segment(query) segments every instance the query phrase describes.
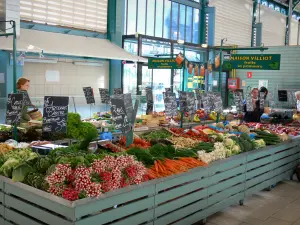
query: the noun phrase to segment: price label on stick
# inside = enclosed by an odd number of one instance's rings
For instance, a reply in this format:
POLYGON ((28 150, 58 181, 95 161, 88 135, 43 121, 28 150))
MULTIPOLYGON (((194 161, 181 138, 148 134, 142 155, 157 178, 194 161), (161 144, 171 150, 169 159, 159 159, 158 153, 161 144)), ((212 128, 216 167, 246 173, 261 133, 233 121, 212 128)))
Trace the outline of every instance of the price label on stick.
POLYGON ((202 107, 202 93, 200 89, 196 89, 195 88, 196 98, 198 102, 197 109, 203 108, 202 107))
POLYGON ((146 87, 146 98, 147 104, 146 115, 148 115, 152 113, 153 111, 153 95, 152 88, 150 87, 146 87))
POLYGON ((239 112, 242 112, 243 110, 243 91, 242 89, 238 89, 233 92, 233 93, 235 105, 237 107, 237 111, 239 112))
POLYGON ((24 101, 23 105, 26 106, 31 106, 32 104, 29 96, 27 91, 24 91, 20 90, 16 92, 22 94, 23 94, 23 103, 24 101))
POLYGON ((67 129, 68 107, 69 101, 69 97, 53 96, 45 96, 44 98, 43 119, 43 132, 46 133, 66 133, 67 129))
POLYGON ((119 95, 123 94, 123 92, 122 88, 114 88, 114 95, 119 95))
POLYGON ((99 88, 99 91, 101 99, 101 103, 108 104, 109 104, 110 101, 109 90, 104 88, 99 88))
POLYGON ((223 104, 222 100, 221 93, 214 93, 213 99, 212 100, 213 104, 213 108, 215 112, 222 113, 223 109, 223 104))
POLYGON ((8 97, 7 101, 6 118, 6 124, 11 125, 19 125, 21 119, 23 107, 24 101, 23 103, 24 95, 22 94, 9 94, 8 97))
POLYGON ((179 99, 180 111, 183 112, 187 112, 187 92, 179 91, 179 99))
POLYGON ((176 97, 175 93, 169 92, 165 92, 167 93, 163 93, 164 98, 165 112, 166 116, 172 117, 177 116, 178 107, 177 106, 176 97))
POLYGON ((264 92, 260 92, 259 94, 259 98, 260 108, 262 111, 264 109, 265 101, 264 95, 265 96, 264 92))
POLYGON ((191 115, 195 113, 195 97, 194 92, 187 92, 186 95, 187 93, 186 98, 187 103, 186 105, 187 113, 188 111, 189 115, 191 115))
POLYGON ((95 104, 95 100, 93 90, 91 87, 83 87, 84 94, 86 99, 87 104, 95 104))
POLYGON ((113 96, 111 99, 111 105, 112 119, 115 125, 115 128, 123 133, 127 133, 130 129, 130 126, 124 102, 124 99, 119 97, 113 96))

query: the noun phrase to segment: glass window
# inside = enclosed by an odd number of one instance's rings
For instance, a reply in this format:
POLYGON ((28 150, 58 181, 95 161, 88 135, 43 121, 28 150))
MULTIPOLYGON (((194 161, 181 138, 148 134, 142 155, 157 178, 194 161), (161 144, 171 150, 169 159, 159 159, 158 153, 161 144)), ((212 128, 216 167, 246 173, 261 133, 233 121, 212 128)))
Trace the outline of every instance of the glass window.
POLYGON ((129 93, 136 94, 137 88, 137 68, 136 64, 126 64, 124 65, 123 80, 123 87, 124 93, 129 93))
POLYGON ((275 7, 275 11, 280 12, 280 8, 277 4, 275 7))
POLYGON ((156 0, 156 10, 155 21, 156 19, 155 26, 155 36, 158 37, 163 37, 162 31, 163 27, 163 20, 164 22, 163 13, 163 0, 156 0))
POLYGON ((126 41, 124 43, 124 49, 128 52, 133 53, 131 54, 137 55, 138 46, 137 44, 137 40, 133 39, 126 39, 126 41))
POLYGON ((171 16, 171 2, 168 0, 164 0, 165 7, 164 8, 164 19, 163 36, 164 38, 168 38, 168 39, 170 38, 171 16))
POLYGON ((155 69, 153 71, 153 84, 154 104, 154 111, 163 111, 164 109, 163 92, 165 92, 165 88, 170 88, 171 74, 171 70, 155 69))
POLYGON ((174 2, 172 2, 172 26, 171 35, 171 39, 176 40, 178 39, 178 33, 179 33, 178 29, 178 25, 179 21, 178 20, 179 16, 179 12, 178 10, 179 4, 174 2))
POLYGON ((180 15, 179 30, 179 39, 181 40, 185 40, 185 31, 186 15, 186 6, 184 5, 180 5, 180 15))
POLYGON ((273 3, 269 3, 269 8, 273 9, 274 11, 274 4, 273 3))
POLYGON ((155 57, 155 55, 171 54, 171 47, 169 42, 161 42, 145 39, 143 39, 142 42, 142 56, 145 57, 155 57))
POLYGON ((194 13, 193 17, 194 15, 193 22, 193 38, 192 42, 196 44, 200 43, 199 42, 199 9, 195 9, 194 7, 194 13))
POLYGON ((135 34, 136 32, 136 9, 137 5, 136 1, 138 0, 128 0, 128 12, 127 19, 128 17, 127 25, 128 23, 127 30, 127 34, 135 34), (130 12, 133 10, 134 10, 134 12, 130 12))
POLYGON ((193 42, 192 41, 192 30, 193 14, 192 12, 193 8, 191 7, 187 7, 186 14, 186 29, 185 33, 186 31, 185 41, 189 43, 193 42))
POLYGON ((286 10, 283 8, 281 8, 281 13, 285 15, 286 15, 286 10))
MULTIPOLYGON (((145 34, 145 23, 146 7, 146 0, 138 0, 138 11, 137 28, 137 32, 143 34, 145 34)), ((135 13, 134 8, 130 8, 128 13, 131 14, 131 13, 135 13)))
POLYGON ((148 0, 147 9, 147 21, 146 34, 150 36, 154 36, 154 23, 155 17, 154 19, 155 11, 155 0, 148 0))

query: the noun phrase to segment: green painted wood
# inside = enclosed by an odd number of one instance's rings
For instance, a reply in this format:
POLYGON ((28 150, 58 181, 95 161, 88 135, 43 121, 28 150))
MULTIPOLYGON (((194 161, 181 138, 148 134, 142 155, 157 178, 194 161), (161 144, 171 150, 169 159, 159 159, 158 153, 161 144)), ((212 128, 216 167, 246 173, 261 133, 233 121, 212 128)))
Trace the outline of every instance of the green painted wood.
POLYGON ((208 168, 204 167, 202 167, 190 171, 186 173, 171 177, 164 179, 162 179, 160 183, 156 184, 156 193, 163 190, 179 185, 189 182, 199 180, 204 177, 206 177, 208 176, 207 171, 208 173, 208 168))
POLYGON ((4 225, 15 225, 7 221, 4 221, 4 225))
POLYGON ((279 145, 276 145, 278 146, 272 148, 270 152, 273 154, 279 153, 280 151, 287 150, 291 148, 293 148, 299 145, 298 143, 290 140, 285 142, 284 142, 279 145))
POLYGON ((4 205, 0 205, 0 216, 3 217, 4 217, 4 207, 5 209, 4 205))
POLYGON ((1 217, 0 218, 0 224, 3 225, 5 224, 5 220, 1 217))
POLYGON ((0 190, 4 190, 4 180, 2 176, 0 176, 0 190))
POLYGON ((0 203, 3 203, 4 201, 4 193, 2 192, 0 192, 0 203))
POLYGON ((179 209, 173 212, 161 217, 154 221, 154 224, 157 225, 165 225, 171 223, 189 215, 198 211, 205 208, 206 206, 207 201, 205 200, 200 200, 200 201, 179 209))
POLYGON ((247 171, 246 176, 246 180, 250 179, 259 175, 267 172, 271 170, 272 170, 273 166, 272 168, 272 164, 268 164, 268 165, 263 166, 253 170, 249 171, 247 171))
POLYGON ((280 160, 276 161, 277 162, 272 163, 273 168, 277 168, 281 166, 297 160, 297 156, 296 158, 295 155, 290 155, 292 156, 289 156, 280 160))
POLYGON ((246 158, 247 153, 244 153, 244 154, 233 156, 229 158, 214 162, 209 165, 208 170, 209 168, 209 173, 208 175, 210 176, 218 172, 222 172, 239 166, 246 163, 246 158))
MULTIPOLYGON (((217 192, 224 190, 233 186, 240 183, 243 183, 245 179, 245 175, 243 174, 240 175, 227 180, 221 182, 209 187, 208 190, 208 195, 211 195, 217 192)), ((213 179, 213 177, 210 178, 213 179)))
POLYGON ((275 184, 270 181, 272 180, 268 180, 266 181, 261 183, 248 189, 246 189, 245 194, 245 196, 248 196, 256 193, 259 192, 264 189, 271 186, 273 184, 275 184))
POLYGON ((294 157, 297 158, 297 155, 299 151, 299 147, 297 146, 298 147, 294 147, 290 149, 283 151, 279 153, 275 154, 272 156, 272 160, 275 161, 279 160, 285 157, 287 157, 292 155, 296 156, 294 157))
POLYGON ((261 183, 272 178, 273 176, 273 174, 271 170, 270 172, 263 174, 257 177, 251 178, 250 180, 246 181, 246 184, 245 185, 246 189, 250 189, 249 188, 261 183))
POLYGON ((271 171, 272 173, 272 175, 273 177, 281 174, 286 172, 287 171, 288 171, 295 168, 298 163, 298 160, 294 160, 296 161, 293 161, 281 167, 275 168, 273 168, 275 169, 271 171))
POLYGON ((65 202, 65 200, 59 197, 57 197, 49 193, 44 192, 36 189, 27 185, 20 183, 9 183, 5 180, 5 187, 4 189, 5 193, 14 195, 21 198, 25 198, 25 200, 33 203, 47 209, 56 213, 64 216, 70 219, 70 220, 74 219, 74 211, 71 207, 67 207, 67 206, 59 203, 59 201, 61 201, 65 202), (41 194, 36 194, 38 193, 43 193, 41 194))
POLYGON ((5 206, 21 212, 34 218, 48 224, 70 225, 73 223, 53 214, 52 213, 35 206, 22 201, 14 197, 7 195, 5 195, 5 206))
POLYGON ((208 178, 205 178, 198 181, 184 185, 178 187, 161 193, 156 195, 155 200, 155 205, 174 199, 178 197, 194 191, 202 188, 207 186, 208 182, 208 178))
POLYGON ((199 212, 198 212, 191 215, 183 219, 172 224, 173 225, 184 225, 193 224, 198 222, 206 218, 206 211, 204 210, 199 212))
MULTIPOLYGON (((173 201, 162 205, 155 208, 155 218, 156 218, 167 213, 175 210, 185 206, 193 202, 203 199, 207 197, 207 189, 203 189, 201 190, 188 195, 183 196, 173 201)), ((159 195, 157 196, 154 197, 156 198, 160 198, 159 195)))
MULTIPOLYGON (((154 204, 154 197, 150 197, 124 206, 119 207, 115 209, 98 214, 76 222, 76 225, 99 225, 108 223, 118 219, 121 219, 127 216, 141 211, 146 209, 153 208, 154 204)), ((144 221, 145 222, 148 220, 144 221)))
POLYGON ((294 170, 288 170, 290 171, 286 171, 286 172, 279 175, 271 179, 270 182, 271 184, 275 184, 279 182, 289 178, 293 171, 294 170))
POLYGON ((239 201, 244 199, 244 195, 243 193, 239 193, 235 195, 222 201, 207 208, 206 212, 207 216, 207 217, 226 208, 239 202, 239 201))
POLYGON ((121 189, 115 192, 111 192, 96 199, 90 200, 91 199, 87 199, 79 200, 80 204, 76 205, 75 210, 75 215, 77 219, 80 219, 81 217, 99 212, 104 209, 106 209, 131 201, 147 196, 153 196, 155 192, 155 185, 144 186, 140 186, 140 188, 129 187, 128 189, 124 188, 123 190, 121 189), (119 194, 114 194, 116 193, 121 193, 119 194))
POLYGON ((235 186, 224 190, 225 191, 220 192, 208 197, 208 205, 210 206, 217 203, 218 202, 220 202, 228 198, 233 195, 235 195, 239 193, 242 193, 243 195, 244 189, 244 184, 240 184, 235 186))
POLYGON ((248 163, 247 164, 247 171, 251 170, 258 167, 268 164, 272 162, 272 156, 268 156, 254 161, 252 161, 248 163))
POLYGON ((224 171, 226 172, 221 172, 214 175, 210 177, 209 182, 210 184, 214 184, 219 182, 227 178, 233 177, 239 174, 245 173, 246 165, 242 165, 229 170, 224 171))
MULTIPOLYGON (((23 225, 43 225, 43 223, 40 223, 34 220, 19 213, 7 208, 5 208, 5 219, 8 221, 10 221, 16 224, 23 225)), ((6 224, 10 224, 12 223, 6 222, 6 224)), ((55 224, 53 223, 49 223, 49 225, 55 224)))
MULTIPOLYGON (((123 220, 121 220, 117 222, 110 224, 113 225, 132 225, 144 223, 153 220, 154 210, 150 210, 145 212, 134 216, 129 217, 123 220)), ((86 224, 89 225, 91 224, 86 224)))

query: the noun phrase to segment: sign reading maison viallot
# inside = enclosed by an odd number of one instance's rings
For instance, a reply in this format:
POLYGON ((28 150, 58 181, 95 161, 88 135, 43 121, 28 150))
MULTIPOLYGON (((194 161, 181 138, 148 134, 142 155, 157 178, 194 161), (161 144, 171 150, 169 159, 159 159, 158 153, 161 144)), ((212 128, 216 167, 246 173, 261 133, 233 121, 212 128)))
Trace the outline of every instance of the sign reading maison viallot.
POLYGON ((176 62, 176 58, 149 58, 148 61, 148 68, 151 69, 181 69, 183 65, 182 63, 180 64, 178 64, 177 60, 176 62))
POLYGON ((6 115, 6 124, 11 125, 19 125, 22 113, 23 107, 23 103, 24 95, 22 94, 8 94, 7 104, 6 115))
POLYGON ((45 96, 44 98, 43 119, 43 126, 42 128, 44 133, 66 133, 67 129, 68 107, 69 101, 69 97, 57 96, 45 96))
POLYGON ((280 66, 281 56, 280 54, 233 54, 230 56, 230 60, 224 60, 223 65, 224 69, 238 69, 257 70, 280 70, 280 66))
POLYGON ((94 104, 95 102, 94 94, 93 93, 93 89, 90 87, 83 87, 84 94, 86 99, 87 104, 94 104))

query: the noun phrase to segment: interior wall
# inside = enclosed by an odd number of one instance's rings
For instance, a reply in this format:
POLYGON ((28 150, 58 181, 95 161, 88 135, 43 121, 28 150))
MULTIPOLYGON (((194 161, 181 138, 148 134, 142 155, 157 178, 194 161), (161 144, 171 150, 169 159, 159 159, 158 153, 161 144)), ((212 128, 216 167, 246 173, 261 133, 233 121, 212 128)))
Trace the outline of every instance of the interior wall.
MULTIPOLYGON (((290 45, 297 45, 298 31, 299 27, 298 25, 298 21, 293 18, 292 19, 291 27, 290 40, 290 45)), ((299 35, 300 37, 300 34, 299 35)))
POLYGON ((98 88, 108 88, 109 70, 109 61, 103 61, 103 67, 87 66, 75 65, 71 63, 63 62, 59 62, 55 64, 37 63, 25 63, 23 76, 29 79, 31 86, 29 92, 30 97, 32 98, 36 97, 40 98, 48 95, 57 96, 68 96, 83 97, 84 95, 82 87, 91 86, 94 90, 94 94, 96 98, 100 96, 98 88), (59 82, 47 82, 45 77, 46 71, 50 71, 59 71, 60 76, 59 78, 59 82))
POLYGON ((221 45, 220 44, 221 39, 227 38, 227 44, 237 45, 242 46, 250 46, 251 42, 252 20, 252 13, 253 7, 252 0, 210 0, 210 6, 214 6, 216 10, 215 15, 215 46, 221 45))

